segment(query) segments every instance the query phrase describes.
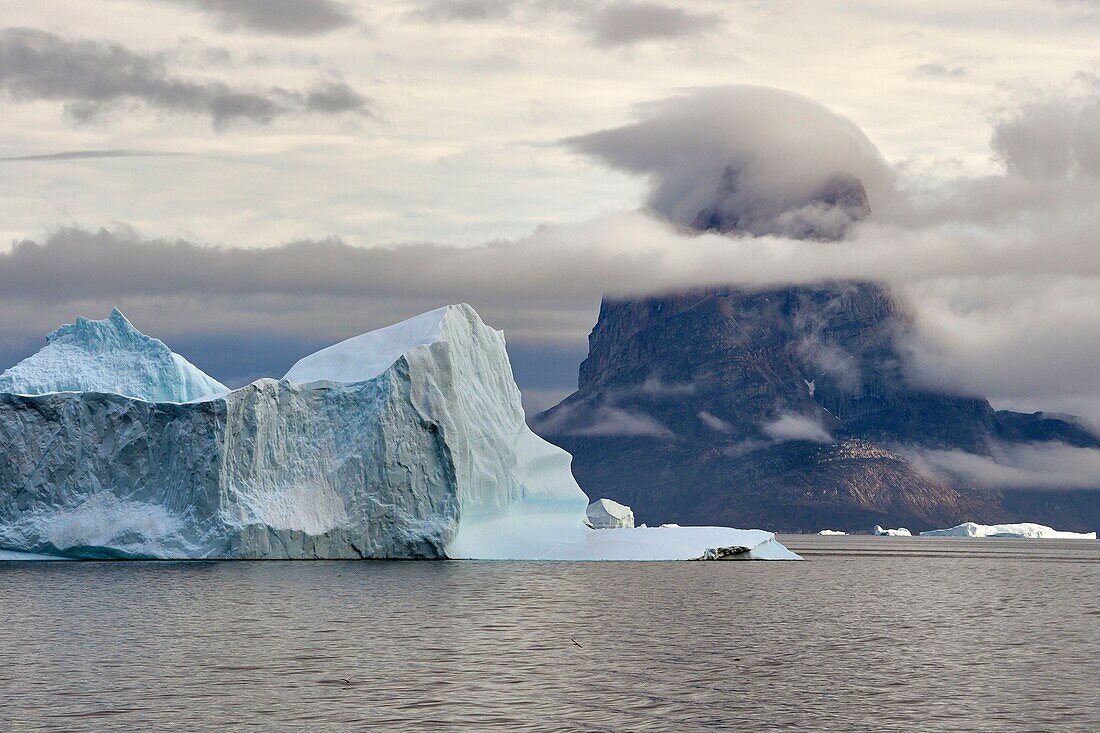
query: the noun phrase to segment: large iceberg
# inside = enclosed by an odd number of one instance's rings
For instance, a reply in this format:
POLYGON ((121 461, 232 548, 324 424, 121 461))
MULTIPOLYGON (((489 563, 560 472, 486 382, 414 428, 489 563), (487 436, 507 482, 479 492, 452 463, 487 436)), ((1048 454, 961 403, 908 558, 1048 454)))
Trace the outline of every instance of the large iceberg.
POLYGON ((87 558, 288 558, 688 559, 705 557, 798 559, 768 532, 719 528, 676 528, 594 531, 584 526, 587 499, 570 474, 570 455, 527 430, 501 333, 485 325, 469 305, 445 307, 335 345, 300 360, 281 381, 267 378, 230 392, 157 342, 137 332, 117 310, 105 321, 77 321, 72 342, 61 328, 43 350, 9 371, 0 396, 0 550, 87 558), (58 343, 80 348, 61 352, 58 343), (64 372, 71 361, 76 375, 64 372))
POLYGON ((0 374, 0 392, 34 395, 62 392, 92 392, 118 394, 152 402, 170 402, 181 403, 227 393, 229 389, 207 375, 158 340, 141 334, 116 307, 104 320, 76 319, 75 323, 65 325, 48 335, 46 347, 0 374))
POLYGON ((1096 532, 1082 533, 1055 530, 1048 526, 1032 523, 1018 523, 991 525, 983 525, 971 522, 967 522, 951 528, 925 531, 919 535, 929 537, 968 537, 981 538, 985 537, 1002 538, 1025 538, 1096 539, 1096 532))

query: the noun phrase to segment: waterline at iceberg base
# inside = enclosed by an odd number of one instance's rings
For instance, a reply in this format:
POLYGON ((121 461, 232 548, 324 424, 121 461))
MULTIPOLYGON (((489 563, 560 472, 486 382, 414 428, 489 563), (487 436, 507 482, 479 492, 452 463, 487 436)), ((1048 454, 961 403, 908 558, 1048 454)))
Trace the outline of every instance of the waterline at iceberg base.
POLYGON ((83 321, 54 333, 44 349, 0 377, 0 550, 76 558, 192 559, 292 559, 419 558, 607 560, 800 559, 765 531, 707 527, 682 527, 594 530, 584 525, 588 500, 570 474, 570 455, 528 430, 501 333, 485 325, 469 305, 448 306, 331 346, 299 361, 282 380, 262 379, 232 392, 136 329, 117 310, 103 321, 83 321))

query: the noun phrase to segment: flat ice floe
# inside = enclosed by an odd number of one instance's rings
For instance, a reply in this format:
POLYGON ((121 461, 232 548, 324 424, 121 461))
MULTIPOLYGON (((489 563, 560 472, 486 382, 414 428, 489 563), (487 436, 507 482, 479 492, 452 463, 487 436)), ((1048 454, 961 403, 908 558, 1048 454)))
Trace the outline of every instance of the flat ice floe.
POLYGON ((1032 523, 1018 523, 991 525, 983 525, 970 522, 966 522, 955 527, 921 532, 920 535, 929 537, 1022 538, 1034 539, 1039 538, 1088 539, 1095 540, 1097 536, 1096 532, 1082 533, 1055 530, 1048 526, 1032 523))
POLYGON ((24 363, 0 390, 0 550, 80 558, 277 559, 444 558, 596 560, 651 560, 703 558, 798 559, 765 531, 722 528, 654 528, 591 530, 584 525, 588 500, 571 475, 569 454, 528 430, 501 333, 485 325, 469 305, 440 308, 396 325, 349 339, 300 360, 282 380, 264 379, 230 392, 188 363, 185 368, 167 346, 136 331, 117 310, 106 321, 78 321, 76 351, 57 350, 60 336, 24 363), (78 373, 65 374, 69 362, 78 373))

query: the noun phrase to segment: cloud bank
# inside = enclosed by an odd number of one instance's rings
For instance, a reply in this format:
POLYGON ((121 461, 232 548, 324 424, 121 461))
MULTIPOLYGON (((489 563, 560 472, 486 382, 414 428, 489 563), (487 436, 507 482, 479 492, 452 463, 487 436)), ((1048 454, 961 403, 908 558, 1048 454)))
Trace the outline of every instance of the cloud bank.
POLYGON ((1007 488, 1094 489, 1100 474, 1100 450, 1073 447, 1058 443, 1031 443, 1027 444, 999 444, 991 446, 991 456, 977 455, 958 451, 936 450, 911 451, 908 455, 921 468, 932 475, 967 482, 973 486, 983 488, 1007 488))
POLYGON ((1032 178, 1100 177, 1100 78, 1093 75, 1081 75, 1081 80, 1093 88, 1093 93, 1088 95, 1061 95, 1044 101, 1028 103, 996 126, 992 140, 993 151, 1005 164, 1009 172, 1032 178))
POLYGON ((136 104, 156 111, 208 116, 217 129, 241 121, 265 124, 285 115, 306 113, 371 115, 371 101, 339 79, 330 79, 302 92, 275 87, 253 89, 236 87, 215 79, 196 80, 173 74, 162 55, 139 54, 111 41, 66 39, 48 32, 26 28, 8 28, 0 31, 0 89, 15 102, 61 101, 67 114, 77 121, 87 121, 101 117, 125 104, 136 104))

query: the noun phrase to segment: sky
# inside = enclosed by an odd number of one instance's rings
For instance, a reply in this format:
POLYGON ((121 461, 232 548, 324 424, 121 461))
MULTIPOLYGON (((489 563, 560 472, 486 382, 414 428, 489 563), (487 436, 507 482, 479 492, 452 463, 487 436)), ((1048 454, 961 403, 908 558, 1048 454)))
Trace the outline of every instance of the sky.
POLYGON ((283 373, 296 359, 324 345, 450 302, 468 301, 505 334, 529 412, 549 406, 572 390, 601 296, 716 284, 766 284, 864 276, 889 282, 918 324, 909 363, 913 380, 944 390, 988 396, 998 407, 1069 412, 1100 422, 1100 44, 1100 1, 1072 0, 632 2, 484 0, 369 2, 313 0, 5 0, 0 9, 0 369, 35 351, 46 333, 78 315, 104 318, 112 306, 229 385, 283 373), (745 172, 744 196, 713 201, 723 212, 752 213, 753 231, 734 236, 690 232, 691 217, 732 162, 745 172), (793 201, 838 170, 858 176, 873 214, 857 223, 793 201), (834 233, 824 242, 802 236, 809 226, 834 233))

